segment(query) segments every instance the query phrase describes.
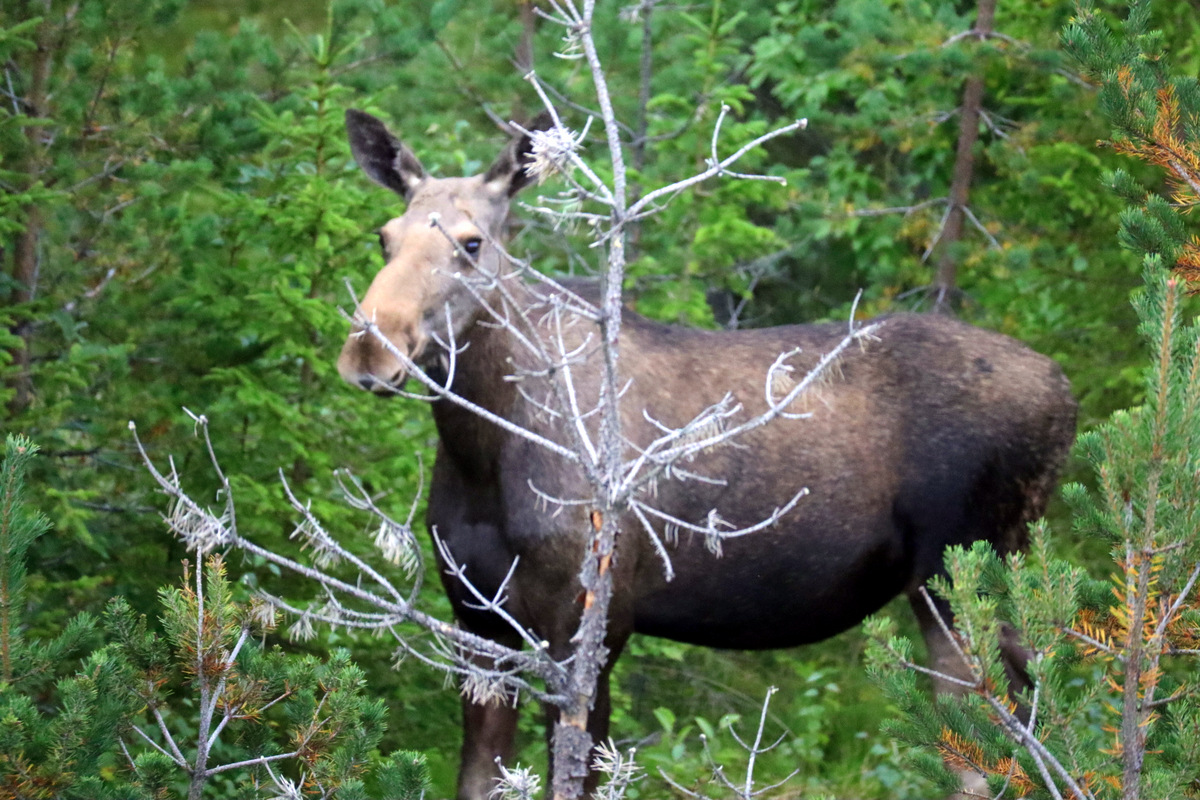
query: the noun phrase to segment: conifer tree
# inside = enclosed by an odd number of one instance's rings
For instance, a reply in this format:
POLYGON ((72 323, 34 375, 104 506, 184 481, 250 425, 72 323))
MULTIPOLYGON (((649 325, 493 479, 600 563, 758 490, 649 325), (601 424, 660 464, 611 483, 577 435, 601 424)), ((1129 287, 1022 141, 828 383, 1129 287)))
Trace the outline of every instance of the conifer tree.
POLYGON ((324 658, 290 655, 278 647, 265 647, 260 640, 274 628, 275 611, 262 602, 238 603, 221 558, 212 556, 201 569, 185 566, 183 584, 161 590, 165 636, 155 635, 121 598, 110 603, 106 627, 129 676, 122 689, 135 698, 139 713, 125 720, 120 748, 133 772, 129 781, 152 797, 264 796, 295 798, 388 798, 417 800, 429 786, 422 755, 403 751, 383 760, 374 752, 383 732, 386 710, 382 701, 373 697, 362 672, 341 649, 324 658))
POLYGON ((909 643, 896 637, 889 622, 874 621, 872 664, 890 693, 907 712, 895 731, 907 740, 929 746, 914 758, 951 790, 958 781, 944 767, 985 777, 992 797, 1196 797, 1200 742, 1200 591, 1200 542, 1194 534, 1200 521, 1200 321, 1184 323, 1185 282, 1196 279, 1197 242, 1181 212, 1197 202, 1200 95, 1195 80, 1170 76, 1158 33, 1149 30, 1149 3, 1137 2, 1119 40, 1090 7, 1083 7, 1063 35, 1068 47, 1102 87, 1101 104, 1114 123, 1113 147, 1166 171, 1169 198, 1145 190, 1125 171, 1111 175, 1111 186, 1133 205, 1121 216, 1120 242, 1143 258, 1145 286, 1133 300, 1152 359, 1145 373, 1143 402, 1080 437, 1078 451, 1096 471, 1096 490, 1073 484, 1063 490, 1074 513, 1076 537, 1108 542, 1114 562, 1108 575, 1097 577, 1054 553, 1045 524, 1035 525, 1030 554, 1011 556, 1006 566, 985 546, 951 552, 946 560, 951 581, 933 587, 952 604, 964 678, 954 679, 962 694, 930 707, 918 702, 909 643), (1001 618, 1015 624, 1029 653, 1029 689, 1011 693, 999 660, 1001 618))
POLYGON ((86 613, 77 616, 54 638, 39 639, 26 635, 26 555, 33 542, 51 528, 48 520, 27 504, 25 477, 38 448, 26 437, 8 435, 0 471, 0 797, 127 797, 128 793, 114 791, 101 777, 102 768, 111 764, 117 733, 132 710, 132 698, 121 688, 127 673, 110 651, 94 650, 80 663, 76 654, 95 645, 97 620, 86 613), (56 713, 45 716, 38 701, 51 691, 58 701, 56 713), (78 664, 78 670, 62 670, 63 663, 78 664))
POLYGON ((78 614, 56 638, 43 640, 24 635, 26 558, 31 542, 51 528, 48 519, 31 509, 25 495, 25 476, 37 449, 28 438, 9 435, 0 474, 0 798, 86 798, 93 800, 185 797, 260 797, 418 800, 430 787, 424 755, 399 751, 384 759, 376 750, 384 728, 385 704, 372 697, 362 672, 342 649, 325 658, 290 655, 261 641, 274 626, 274 610, 259 604, 238 603, 219 557, 210 558, 202 569, 185 569, 183 584, 160 591, 164 635, 156 634, 122 597, 111 601, 102 625, 92 615, 78 614))

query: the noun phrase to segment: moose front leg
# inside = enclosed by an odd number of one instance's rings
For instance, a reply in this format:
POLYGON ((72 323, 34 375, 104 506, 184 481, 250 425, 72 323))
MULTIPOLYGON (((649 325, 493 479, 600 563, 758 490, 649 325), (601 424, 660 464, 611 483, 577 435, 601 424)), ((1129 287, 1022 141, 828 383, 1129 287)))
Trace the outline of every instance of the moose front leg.
MULTIPOLYGON (((510 764, 515 752, 515 740, 519 715, 519 705, 514 694, 510 690, 484 703, 474 702, 465 692, 462 699, 463 723, 463 738, 458 785, 457 800, 488 800, 500 774, 498 764, 510 764)), ((476 632, 482 630, 487 637, 512 650, 520 650, 522 641, 512 630, 502 630, 490 617, 475 617, 469 614, 460 614, 460 620, 475 623, 476 632)), ((492 659, 482 655, 474 655, 471 660, 481 671, 491 671, 494 666, 492 659)))
POLYGON ((482 704, 472 702, 469 698, 463 696, 463 740, 457 800, 487 800, 499 774, 497 759, 502 763, 509 763, 514 753, 514 742, 518 721, 519 709, 511 699, 503 698, 482 704))

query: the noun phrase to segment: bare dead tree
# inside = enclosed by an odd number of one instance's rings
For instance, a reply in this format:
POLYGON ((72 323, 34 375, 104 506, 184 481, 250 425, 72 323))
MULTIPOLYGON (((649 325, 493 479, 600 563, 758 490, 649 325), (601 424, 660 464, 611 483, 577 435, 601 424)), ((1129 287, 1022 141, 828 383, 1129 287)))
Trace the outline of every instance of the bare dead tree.
MULTIPOLYGON (((607 249, 606 269, 601 273, 602 300, 596 316, 603 347, 603 377, 598 400, 599 424, 597 448, 583 442, 593 461, 587 475, 594 491, 592 555, 583 566, 580 579, 584 590, 583 614, 575 637, 577 656, 573 664, 572 693, 556 724, 554 734, 554 797, 578 797, 586 777, 592 742, 587 732, 589 707, 596 690, 596 680, 607 656, 603 646, 612 594, 611 562, 616 548, 621 513, 635 504, 634 492, 640 477, 638 468, 628 475, 623 458, 628 443, 622 434, 619 406, 620 389, 618 373, 623 278, 626 263, 625 242, 626 227, 653 209, 654 204, 708 178, 720 176, 751 147, 804 126, 801 121, 764 136, 725 159, 718 159, 716 145, 727 109, 723 109, 714 128, 712 154, 707 171, 649 193, 627 206, 625 155, 604 71, 592 34, 595 0, 585 0, 580 7, 570 0, 550 3, 554 13, 541 12, 547 20, 563 28, 568 49, 581 51, 590 70, 600 112, 613 176, 611 186, 599 180, 569 146, 574 140, 561 135, 561 124, 555 126, 558 163, 575 165, 591 184, 582 188, 588 195, 601 198, 609 214, 599 240, 607 249), (591 652, 599 657, 578 657, 591 652)), ((677 462, 689 445, 679 445, 685 430, 666 432, 663 443, 664 465, 677 462)), ((694 420, 687 434, 728 418, 734 411, 731 397, 729 403, 712 410, 706 418, 694 420)), ((530 78, 557 123, 556 111, 535 77, 530 78)), ((641 507, 639 517, 648 533, 654 536, 641 507)), ((723 432, 714 437, 724 441, 737 433, 723 432)), ((639 458, 634 467, 650 463, 648 458, 639 458)), ((716 526, 710 521, 708 534, 716 533, 716 526)), ((771 418, 783 412, 784 404, 771 418)))

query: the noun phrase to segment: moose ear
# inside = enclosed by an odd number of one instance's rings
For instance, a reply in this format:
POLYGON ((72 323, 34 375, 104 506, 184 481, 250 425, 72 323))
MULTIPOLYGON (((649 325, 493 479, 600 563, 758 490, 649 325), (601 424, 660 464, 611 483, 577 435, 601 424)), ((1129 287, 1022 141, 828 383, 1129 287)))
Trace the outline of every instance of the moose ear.
POLYGON ((346 114, 346 126, 351 149, 355 160, 371 179, 407 199, 426 174, 418 159, 402 142, 389 131, 383 122, 371 115, 355 109, 347 109, 346 114))
MULTIPOLYGON (((509 197, 514 196, 534 180, 527 170, 532 161, 533 140, 528 133, 519 133, 498 157, 484 175, 484 184, 489 185, 498 184, 509 197)), ((543 112, 523 127, 530 132, 547 130, 553 127, 553 120, 549 113, 543 112)))

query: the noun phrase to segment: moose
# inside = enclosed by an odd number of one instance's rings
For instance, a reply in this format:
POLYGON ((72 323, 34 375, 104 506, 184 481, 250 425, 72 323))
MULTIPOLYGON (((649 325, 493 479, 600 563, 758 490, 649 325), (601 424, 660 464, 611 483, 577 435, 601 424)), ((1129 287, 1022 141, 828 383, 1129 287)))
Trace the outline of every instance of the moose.
MULTIPOLYGON (((871 342, 845 351, 835 371, 795 402, 810 414, 782 417, 726 445, 697 455, 686 469, 709 480, 663 479, 654 487, 654 505, 675 520, 704 520, 713 510, 735 527, 767 519, 804 486, 808 495, 758 533, 725 541, 719 558, 686 528, 655 543, 630 513, 612 563, 614 585, 606 643, 610 656, 600 678, 588 729, 594 743, 606 739, 609 717, 608 674, 632 632, 718 648, 784 648, 826 639, 857 624, 900 593, 910 598, 937 671, 962 674, 937 614, 920 590, 931 577, 942 574, 945 548, 985 541, 1003 555, 1026 546, 1028 524, 1041 515, 1074 437, 1076 405, 1059 365, 1012 339, 941 315, 898 314, 882 318, 871 342), (669 552, 673 579, 663 570, 663 547, 669 552)), ((590 540, 585 507, 547 508, 546 498, 580 497, 588 490, 579 466, 496 423, 501 418, 556 442, 566 442, 565 421, 540 402, 553 369, 514 380, 528 356, 512 326, 498 324, 488 306, 546 303, 522 281, 472 280, 473 275, 502 276, 513 268, 502 250, 510 202, 529 182, 533 140, 522 131, 481 176, 449 178, 430 177, 412 151, 372 115, 351 109, 345 118, 353 157, 372 180, 400 195, 407 209, 380 228, 385 263, 359 302, 357 320, 338 358, 339 374, 350 384, 386 397, 401 389, 414 363, 494 419, 440 398, 430 404, 440 438, 428 498, 427 524, 475 587, 487 595, 504 587, 504 610, 547 645, 554 658, 567 658, 582 611, 579 570, 590 540), (365 333, 368 319, 393 347, 365 333)), ((783 352, 802 375, 842 338, 845 324, 816 324, 729 331, 701 330, 664 324, 625 311, 620 338, 621 425, 631 448, 644 448, 668 427, 679 428, 730 391, 750 414, 764 410, 763 377, 783 352)), ((483 800, 512 749, 518 713, 511 703, 476 703, 464 696, 464 735, 458 791, 459 800, 483 800)), ((462 628, 518 649, 522 640, 497 613, 480 610, 461 580, 443 570, 443 584, 462 628)), ((598 397, 602 357, 590 322, 574 326, 576 391, 598 397)), ((1015 640, 1002 648, 1012 674, 1022 674, 1024 652, 1015 640)))

